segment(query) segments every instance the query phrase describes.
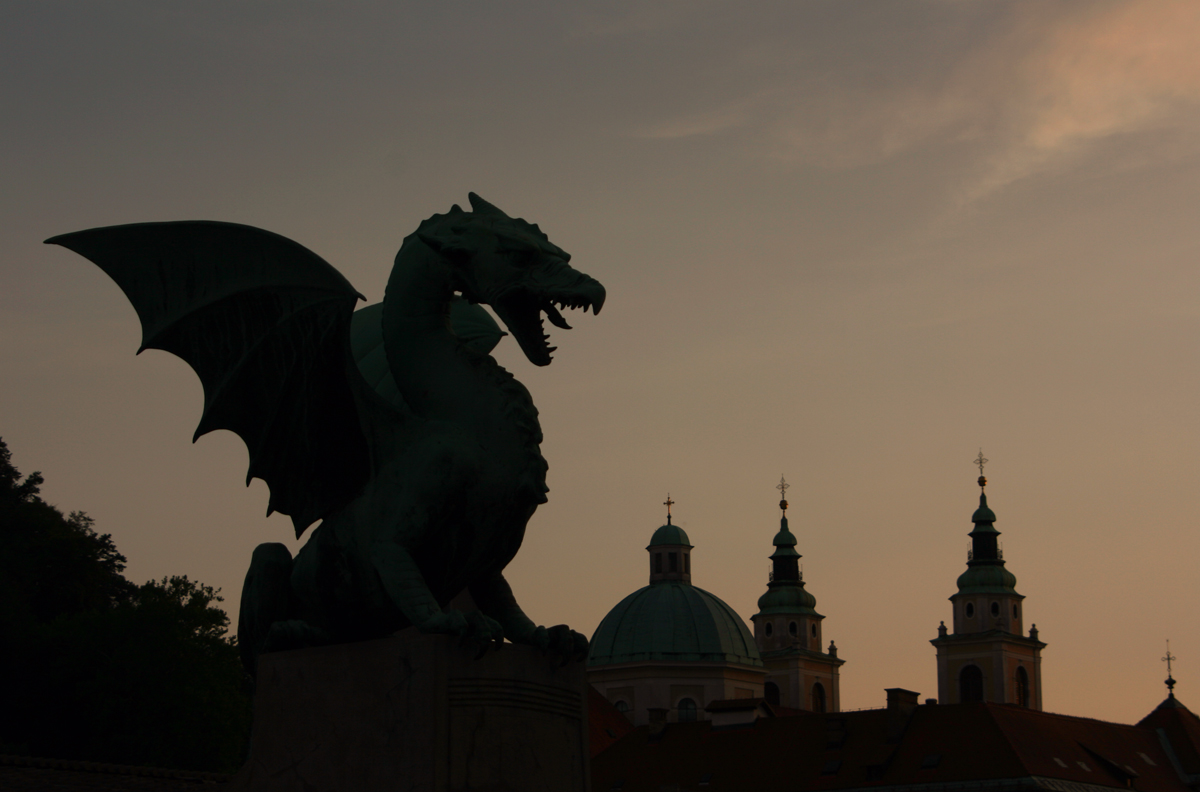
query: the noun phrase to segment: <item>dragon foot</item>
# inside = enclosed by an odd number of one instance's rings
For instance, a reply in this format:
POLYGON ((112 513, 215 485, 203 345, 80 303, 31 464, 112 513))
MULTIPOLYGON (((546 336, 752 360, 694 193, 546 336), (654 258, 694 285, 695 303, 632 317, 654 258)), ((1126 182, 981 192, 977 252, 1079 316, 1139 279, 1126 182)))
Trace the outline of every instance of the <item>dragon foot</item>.
POLYGON ((504 630, 498 622, 478 611, 465 612, 449 609, 436 613, 433 617, 416 626, 424 634, 448 634, 457 636, 461 646, 474 654, 476 658, 480 657, 492 646, 501 643, 504 637, 504 630))
POLYGON ((573 661, 582 661, 586 659, 588 648, 588 639, 583 635, 571 629, 565 625, 557 625, 549 628, 539 625, 528 638, 526 642, 540 649, 544 653, 561 659, 561 666, 573 661))

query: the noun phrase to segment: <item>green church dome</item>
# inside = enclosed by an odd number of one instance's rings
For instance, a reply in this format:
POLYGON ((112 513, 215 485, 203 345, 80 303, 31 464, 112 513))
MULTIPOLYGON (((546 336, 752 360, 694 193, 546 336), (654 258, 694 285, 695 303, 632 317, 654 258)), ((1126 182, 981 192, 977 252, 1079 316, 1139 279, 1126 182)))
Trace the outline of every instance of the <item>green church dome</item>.
POLYGON ((792 585, 772 587, 758 599, 758 615, 767 615, 775 613, 781 613, 789 615, 800 614, 810 614, 816 617, 821 616, 815 612, 816 598, 804 588, 802 582, 792 585))
POLYGON ((957 585, 960 594, 1015 594, 1016 576, 1001 565, 980 565, 970 567, 957 579, 957 585))
POLYGON ((997 518, 995 514, 988 506, 986 500, 986 494, 981 497, 981 504, 972 516, 971 521, 977 524, 983 523, 990 524, 995 522, 997 518))
POLYGON ((684 530, 680 527, 672 524, 669 522, 657 529, 652 536, 649 547, 665 545, 680 545, 692 547, 688 536, 684 530))
MULTIPOLYGON (((601 622, 591 640, 588 661, 590 667, 632 662, 654 661, 735 663, 761 667, 762 661, 753 637, 745 624, 733 609, 711 593, 682 581, 662 581, 635 591, 615 606, 601 622)), ((670 544, 687 544, 687 535, 674 526, 666 525, 656 531, 654 544, 666 529, 678 530, 683 540, 666 542, 670 544)))

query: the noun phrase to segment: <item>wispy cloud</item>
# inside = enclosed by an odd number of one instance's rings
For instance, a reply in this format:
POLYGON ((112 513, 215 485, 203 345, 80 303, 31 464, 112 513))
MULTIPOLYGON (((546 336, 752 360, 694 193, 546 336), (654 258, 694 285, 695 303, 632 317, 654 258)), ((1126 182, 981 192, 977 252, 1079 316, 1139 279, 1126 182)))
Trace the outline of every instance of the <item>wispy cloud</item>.
POLYGON ((1016 58, 1001 73, 1011 74, 1016 88, 1001 119, 1010 134, 974 191, 981 195, 1030 175, 1109 137, 1157 128, 1180 121, 1200 103, 1200 5, 1192 0, 1154 0, 1101 6, 1101 10, 1062 19, 1044 33, 1038 47, 1023 58, 1016 58))
POLYGON ((735 133, 746 146, 781 162, 831 168, 857 167, 884 161, 924 145, 971 145, 971 163, 963 167, 960 193, 968 203, 1027 177, 1073 163, 1098 143, 1122 135, 1200 122, 1200 3, 1195 0, 1151 0, 1049 4, 1030 0, 998 13, 985 4, 970 6, 990 13, 984 24, 969 26, 970 45, 954 49, 943 44, 959 32, 938 27, 949 3, 923 19, 929 26, 901 44, 876 50, 877 41, 848 42, 851 52, 833 50, 780 65, 790 55, 779 55, 771 77, 745 96, 657 121, 632 133, 640 138, 667 139, 735 133))
POLYGON ((718 134, 743 127, 752 122, 763 103, 761 96, 754 95, 736 100, 721 106, 665 120, 633 131, 632 136, 649 139, 669 140, 718 134))

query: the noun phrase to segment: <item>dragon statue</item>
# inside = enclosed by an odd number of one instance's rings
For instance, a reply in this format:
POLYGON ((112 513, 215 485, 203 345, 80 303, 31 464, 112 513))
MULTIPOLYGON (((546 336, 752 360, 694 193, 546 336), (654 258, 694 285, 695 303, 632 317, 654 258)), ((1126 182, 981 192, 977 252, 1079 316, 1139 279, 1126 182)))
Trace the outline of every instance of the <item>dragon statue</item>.
POLYGON ((91 260, 116 281, 137 311, 143 330, 143 346, 175 353, 194 368, 204 387, 204 412, 193 439, 216 429, 230 429, 246 442, 250 460, 247 481, 259 477, 270 487, 270 510, 290 515, 298 538, 315 522, 321 522, 295 557, 279 542, 256 547, 242 596, 238 634, 244 665, 253 676, 260 652, 382 637, 413 624, 423 632, 453 634, 478 651, 501 639, 538 646, 567 660, 586 655, 587 639, 565 626, 538 627, 521 610, 502 572, 521 546, 527 523, 548 492, 537 411, 527 390, 488 354, 505 333, 479 304, 491 305, 533 365, 546 366, 552 360, 542 313, 557 327, 569 328, 560 308, 600 311, 606 297, 602 284, 568 266, 569 256, 534 225, 508 215, 472 193, 470 213, 456 206, 425 221, 401 243, 382 303, 354 311, 360 296, 330 264, 292 240, 250 226, 204 221, 134 224, 86 230, 48 239, 91 260), (446 607, 465 590, 477 609, 446 607))

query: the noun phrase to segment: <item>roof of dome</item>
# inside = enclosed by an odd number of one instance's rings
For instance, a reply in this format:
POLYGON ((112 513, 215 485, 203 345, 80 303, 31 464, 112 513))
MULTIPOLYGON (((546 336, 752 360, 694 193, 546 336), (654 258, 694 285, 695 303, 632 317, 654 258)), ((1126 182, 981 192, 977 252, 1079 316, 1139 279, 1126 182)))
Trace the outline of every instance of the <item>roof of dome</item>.
POLYGON ((762 667, 761 657, 754 640, 746 625, 734 610, 711 593, 682 581, 665 581, 641 588, 625 598, 612 609, 601 622, 591 640, 587 665, 594 666, 642 661, 723 662, 762 667))
POLYGON ((788 524, 786 513, 781 519, 780 531, 773 537, 772 544, 777 547, 788 546, 795 547, 797 543, 796 538, 790 531, 788 524))
POLYGON ((971 521, 976 524, 975 531, 992 531, 996 530, 990 525, 996 521, 996 514, 988 507, 986 495, 981 493, 980 498, 980 506, 972 515, 971 521))
POLYGON ((957 585, 960 594, 1015 594, 1016 576, 999 563, 969 566, 969 568, 957 578, 957 585))
POLYGON ((778 585, 770 587, 766 593, 758 599, 759 616, 774 613, 797 614, 810 614, 814 616, 821 616, 815 612, 816 598, 804 588, 803 583, 798 583, 794 585, 778 585))
POLYGON ((682 545, 692 547, 688 536, 682 528, 669 522, 658 528, 652 536, 649 547, 664 545, 682 545))

